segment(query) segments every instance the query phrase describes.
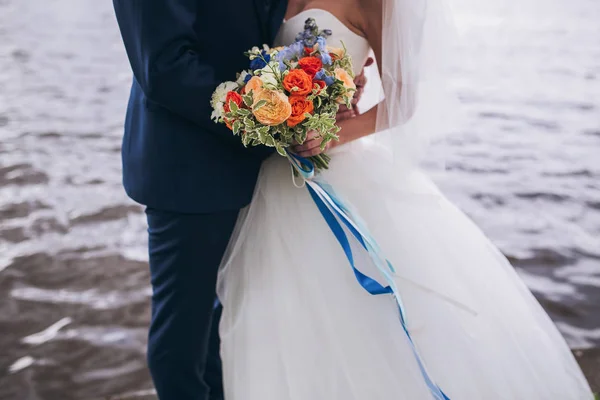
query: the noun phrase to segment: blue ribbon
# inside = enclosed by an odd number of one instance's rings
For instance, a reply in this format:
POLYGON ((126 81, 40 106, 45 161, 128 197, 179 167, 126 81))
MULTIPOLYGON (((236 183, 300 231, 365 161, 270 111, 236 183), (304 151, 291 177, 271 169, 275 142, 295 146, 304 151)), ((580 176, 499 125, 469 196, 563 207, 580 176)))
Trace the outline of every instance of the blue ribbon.
POLYGON ((390 273, 395 271, 392 264, 383 257, 374 239, 364 227, 360 225, 359 220, 349 208, 345 206, 340 197, 336 195, 332 188, 322 183, 311 180, 314 176, 314 166, 311 161, 302 157, 288 153, 288 159, 297 172, 304 178, 311 196, 328 225, 344 251, 359 284, 371 295, 392 294, 397 302, 401 324, 426 384, 435 400, 451 400, 430 377, 419 355, 414 342, 408 330, 404 309, 399 292, 390 273), (364 274, 356 268, 350 243, 342 226, 340 220, 368 253, 374 263, 382 273, 389 284, 385 287, 374 279, 364 274))

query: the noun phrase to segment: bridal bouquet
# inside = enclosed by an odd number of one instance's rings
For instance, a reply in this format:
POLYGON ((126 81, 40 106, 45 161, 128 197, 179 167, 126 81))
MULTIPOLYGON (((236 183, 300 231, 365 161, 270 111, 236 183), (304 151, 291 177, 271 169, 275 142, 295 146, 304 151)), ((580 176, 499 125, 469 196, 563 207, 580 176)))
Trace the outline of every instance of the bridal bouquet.
MULTIPOLYGON (((332 140, 338 140, 337 132, 341 129, 336 125, 336 116, 340 103, 349 106, 356 87, 353 81, 352 62, 345 48, 335 48, 328 46, 326 40, 331 34, 331 30, 319 30, 314 19, 310 18, 305 21, 305 30, 298 34, 294 43, 288 46, 271 48, 263 44, 263 48, 254 47, 246 53, 250 60, 249 69, 239 73, 235 82, 230 81, 220 84, 212 95, 211 104, 214 110, 211 117, 216 123, 223 123, 240 137, 245 146, 263 145, 275 148, 280 155, 288 157, 287 148, 297 143, 302 144, 306 139, 309 131, 316 131, 321 141, 322 150, 332 140)), ((310 158, 317 170, 328 168, 329 157, 324 153, 310 158)))

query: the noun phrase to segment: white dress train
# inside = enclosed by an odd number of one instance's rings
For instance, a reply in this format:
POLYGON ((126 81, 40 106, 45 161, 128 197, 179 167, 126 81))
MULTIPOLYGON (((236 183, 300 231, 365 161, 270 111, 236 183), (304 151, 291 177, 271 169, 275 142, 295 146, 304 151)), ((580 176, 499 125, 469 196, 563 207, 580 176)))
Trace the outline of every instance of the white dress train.
MULTIPOLYGON (((224 308, 220 329, 226 400, 418 400, 431 398, 400 324, 397 308, 391 296, 371 296, 359 285, 340 246, 307 191, 293 186, 288 162, 280 156, 273 156, 263 164, 253 201, 241 218, 227 260, 220 271, 218 292, 224 308)), ((405 304, 409 330, 432 378, 452 400, 587 400, 594 396, 561 334, 503 256, 461 211, 448 202, 426 175, 416 168, 406 171, 382 184, 377 168, 382 149, 371 138, 365 138, 337 149, 324 179, 356 209, 396 270, 395 280, 405 304)), ((310 10, 301 15, 315 17, 319 25, 334 30, 330 41, 343 40, 355 60, 365 60, 370 46, 326 11, 310 10)), ((291 43, 306 18, 292 18, 281 28, 279 43, 291 43)), ((357 262, 368 276, 379 276, 363 252, 354 248, 357 262)))

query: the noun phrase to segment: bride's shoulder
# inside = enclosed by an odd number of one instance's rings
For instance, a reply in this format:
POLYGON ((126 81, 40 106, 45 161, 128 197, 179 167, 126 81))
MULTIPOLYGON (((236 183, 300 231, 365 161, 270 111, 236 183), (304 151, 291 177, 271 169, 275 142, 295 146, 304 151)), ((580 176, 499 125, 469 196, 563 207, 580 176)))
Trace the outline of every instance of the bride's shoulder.
POLYGON ((379 29, 382 19, 383 0, 352 0, 354 7, 352 7, 352 15, 350 18, 355 26, 363 33, 363 36, 368 37, 373 29, 379 29))
POLYGON ((381 14, 381 11, 383 7, 383 2, 386 0, 353 0, 355 1, 362 12, 373 13, 377 13, 381 14))
POLYGON ((356 3, 355 13, 357 18, 360 22, 362 30, 366 33, 373 25, 378 23, 382 18, 383 0, 354 0, 356 3))

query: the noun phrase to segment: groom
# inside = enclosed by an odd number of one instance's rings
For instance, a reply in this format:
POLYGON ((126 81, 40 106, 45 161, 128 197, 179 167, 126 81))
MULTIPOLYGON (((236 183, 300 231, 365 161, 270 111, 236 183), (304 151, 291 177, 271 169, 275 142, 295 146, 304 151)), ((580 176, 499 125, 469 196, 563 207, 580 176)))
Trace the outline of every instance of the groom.
POLYGON ((149 254, 152 288, 152 320, 150 328, 147 359, 160 400, 223 400, 217 326, 219 309, 213 316, 217 270, 235 224, 239 210, 250 202, 261 162, 272 152, 262 147, 246 149, 228 129, 211 121, 210 97, 217 84, 230 79, 249 64, 244 52, 253 46, 272 42, 283 19, 287 4, 286 0, 113 0, 118 22, 134 76, 127 113, 122 151, 124 185, 129 197, 146 206, 149 237, 149 254))

